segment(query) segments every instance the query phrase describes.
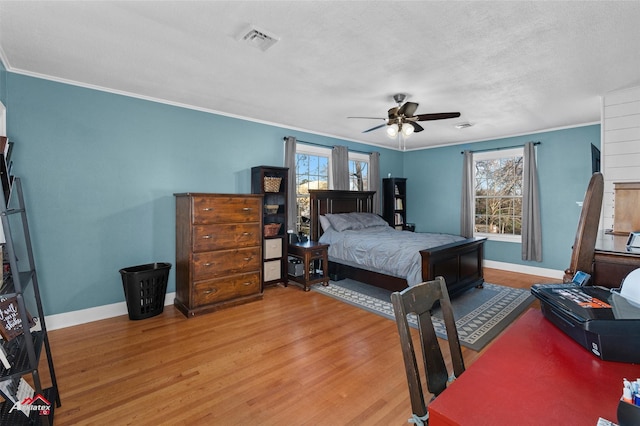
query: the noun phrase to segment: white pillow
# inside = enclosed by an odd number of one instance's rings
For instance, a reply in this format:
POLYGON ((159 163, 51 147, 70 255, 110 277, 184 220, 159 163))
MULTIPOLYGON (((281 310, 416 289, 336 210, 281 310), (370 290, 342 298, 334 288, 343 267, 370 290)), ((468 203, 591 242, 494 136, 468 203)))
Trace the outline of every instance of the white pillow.
POLYGON ((326 232, 330 227, 331 229, 331 224, 327 218, 323 215, 320 215, 319 217, 319 221, 323 232, 326 232))

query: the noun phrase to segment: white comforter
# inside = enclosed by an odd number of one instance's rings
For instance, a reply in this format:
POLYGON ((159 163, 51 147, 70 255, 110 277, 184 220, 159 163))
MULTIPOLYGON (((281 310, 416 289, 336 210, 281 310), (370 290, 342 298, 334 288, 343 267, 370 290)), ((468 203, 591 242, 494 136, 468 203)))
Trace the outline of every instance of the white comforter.
POLYGON ((388 226, 379 226, 357 230, 348 230, 339 232, 329 228, 319 239, 322 243, 330 244, 328 251, 330 260, 406 279, 410 286, 422 282, 421 259, 419 251, 455 242, 465 240, 462 236, 434 233, 418 233, 396 230, 388 226))

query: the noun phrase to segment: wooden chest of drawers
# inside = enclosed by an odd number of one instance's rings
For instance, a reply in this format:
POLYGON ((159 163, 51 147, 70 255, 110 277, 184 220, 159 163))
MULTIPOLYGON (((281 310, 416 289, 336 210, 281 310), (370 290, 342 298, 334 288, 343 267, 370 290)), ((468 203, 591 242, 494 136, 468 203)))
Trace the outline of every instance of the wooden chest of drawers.
POLYGON ((219 194, 186 193, 175 194, 176 204, 176 291, 175 306, 187 316, 213 311, 228 306, 244 303, 262 298, 261 272, 262 268, 262 196, 250 194, 219 194))

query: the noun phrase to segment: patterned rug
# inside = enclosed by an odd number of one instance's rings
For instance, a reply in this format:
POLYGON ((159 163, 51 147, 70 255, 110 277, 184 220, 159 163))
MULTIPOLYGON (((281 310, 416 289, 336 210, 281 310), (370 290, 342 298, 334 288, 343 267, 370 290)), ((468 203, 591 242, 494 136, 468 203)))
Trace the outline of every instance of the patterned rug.
MULTIPOLYGON (((452 300, 452 304, 460 341, 462 345, 477 351, 481 349, 494 338, 535 300, 529 291, 522 289, 517 289, 493 284, 485 283, 482 289, 473 288, 452 300)), ((391 320, 395 320, 389 291, 348 279, 335 282, 331 281, 328 286, 316 285, 312 286, 312 290, 385 317, 391 320)), ((433 313, 434 326, 438 336, 446 339, 446 332, 440 311, 436 309, 433 313)), ((416 318, 409 316, 410 326, 417 327, 416 318)))

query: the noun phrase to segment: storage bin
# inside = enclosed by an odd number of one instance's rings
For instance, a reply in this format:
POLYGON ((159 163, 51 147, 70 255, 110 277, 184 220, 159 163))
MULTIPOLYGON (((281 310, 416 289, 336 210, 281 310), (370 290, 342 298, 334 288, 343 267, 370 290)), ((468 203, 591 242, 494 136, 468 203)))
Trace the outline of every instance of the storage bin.
POLYGON ((268 224, 264 225, 264 235, 265 237, 269 237, 278 235, 278 233, 282 224, 278 223, 270 223, 272 224, 268 224))
POLYGON ((132 320, 138 320, 148 318, 159 314, 163 312, 164 304, 169 272, 171 267, 171 263, 154 263, 150 264, 140 265, 120 269, 126 301, 129 317, 132 320))
POLYGON ((264 191, 267 192, 279 192, 282 179, 281 177, 264 177, 264 191))

